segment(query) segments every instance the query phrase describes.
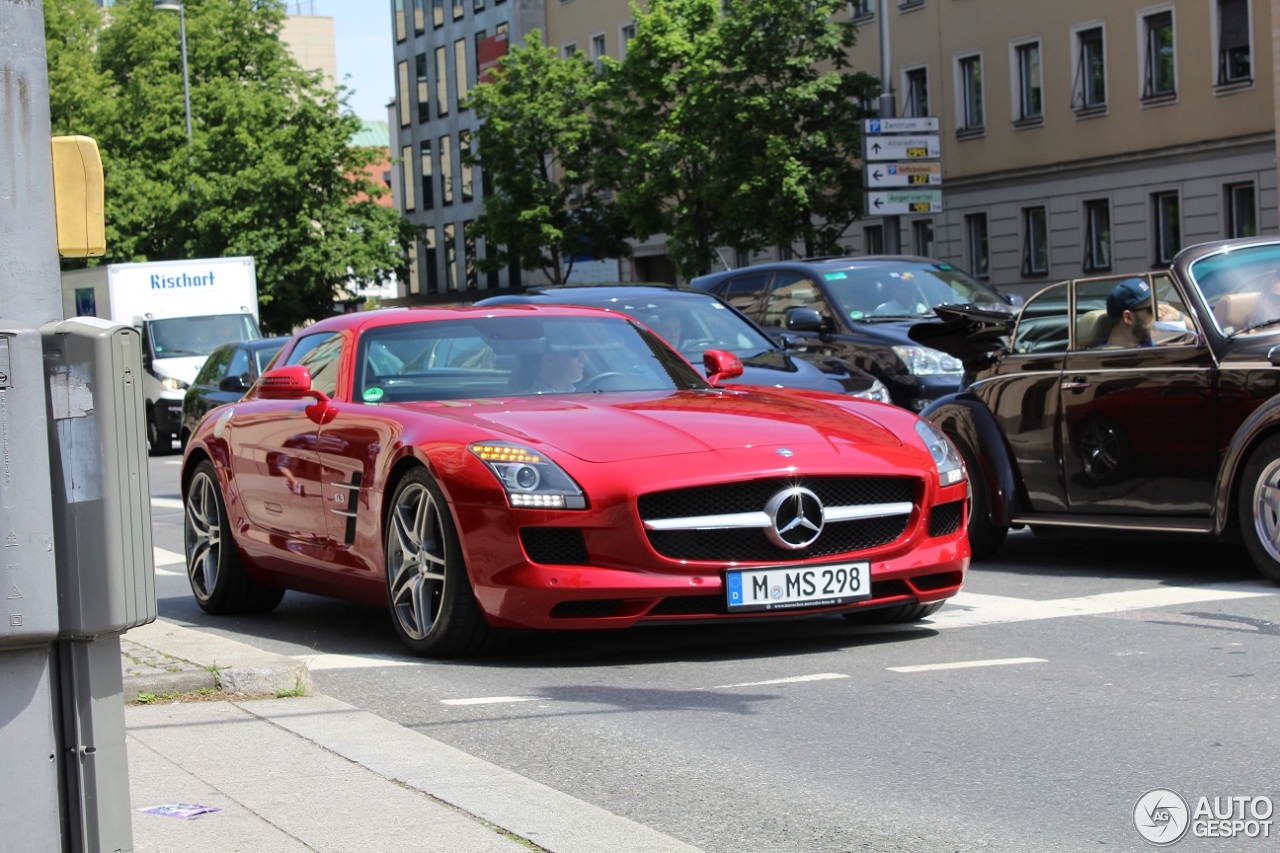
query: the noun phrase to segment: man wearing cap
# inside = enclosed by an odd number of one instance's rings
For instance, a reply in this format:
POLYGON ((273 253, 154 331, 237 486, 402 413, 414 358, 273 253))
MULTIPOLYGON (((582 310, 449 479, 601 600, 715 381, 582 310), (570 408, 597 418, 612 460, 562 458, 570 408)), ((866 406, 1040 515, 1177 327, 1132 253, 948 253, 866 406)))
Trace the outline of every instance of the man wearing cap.
POLYGON ((1107 313, 1111 323, 1110 334, 1104 345, 1108 347, 1153 347, 1152 332, 1154 324, 1154 301, 1150 286, 1145 279, 1135 277, 1123 280, 1109 294, 1106 301, 1107 313))

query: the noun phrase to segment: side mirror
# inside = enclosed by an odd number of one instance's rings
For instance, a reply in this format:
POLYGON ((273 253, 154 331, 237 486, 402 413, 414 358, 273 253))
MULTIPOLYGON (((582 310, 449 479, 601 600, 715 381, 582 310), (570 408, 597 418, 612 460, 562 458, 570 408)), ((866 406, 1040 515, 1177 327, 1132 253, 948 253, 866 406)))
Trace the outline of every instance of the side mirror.
POLYGON ((259 379, 255 396, 261 399, 300 399, 306 397, 328 398, 322 392, 312 391, 310 370, 303 365, 291 365, 267 371, 259 379))
POLYGON ((242 393, 250 387, 247 374, 223 377, 218 386, 220 391, 229 392, 238 392, 242 393))
POLYGON ((727 351, 716 349, 709 349, 703 353, 703 365, 709 381, 713 385, 718 385, 724 381, 733 379, 741 376, 743 372, 743 366, 739 357, 727 351))
POLYGON ((786 329, 794 331, 800 331, 819 332, 822 327, 822 315, 817 309, 806 307, 793 307, 786 311, 784 323, 786 329))

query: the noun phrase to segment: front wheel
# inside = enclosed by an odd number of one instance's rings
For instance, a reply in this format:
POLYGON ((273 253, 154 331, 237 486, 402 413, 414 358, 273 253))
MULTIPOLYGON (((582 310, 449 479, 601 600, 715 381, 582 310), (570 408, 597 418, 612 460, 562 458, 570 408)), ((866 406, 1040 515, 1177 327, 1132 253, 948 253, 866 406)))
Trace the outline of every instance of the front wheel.
POLYGON ((393 625, 402 643, 417 656, 452 657, 475 654, 488 644, 490 630, 476 602, 463 559, 459 537, 441 489, 427 471, 418 467, 406 474, 396 487, 385 529, 385 567, 389 602, 393 625))
POLYGON ((163 432, 159 429, 154 412, 149 412, 146 419, 146 433, 151 456, 158 456, 167 455, 172 452, 173 434, 169 432, 163 432))
POLYGON ((260 584, 249 578, 231 534, 224 501, 213 464, 205 459, 198 464, 184 498, 184 539, 188 578, 198 605, 209 614, 226 615, 269 612, 279 604, 284 594, 283 589, 260 584))
POLYGON ((1264 576, 1275 583, 1280 583, 1280 436, 1272 436, 1260 444, 1250 455, 1240 480, 1237 503, 1240 528, 1245 546, 1255 565, 1264 576))

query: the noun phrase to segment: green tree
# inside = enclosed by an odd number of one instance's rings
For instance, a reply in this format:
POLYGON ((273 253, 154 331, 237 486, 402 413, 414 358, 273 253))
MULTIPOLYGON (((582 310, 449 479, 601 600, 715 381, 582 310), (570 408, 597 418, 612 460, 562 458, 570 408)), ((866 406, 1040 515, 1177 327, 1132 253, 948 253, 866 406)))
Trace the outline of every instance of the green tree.
POLYGON ((412 232, 397 213, 373 201, 384 191, 364 176, 376 152, 347 145, 361 122, 345 110, 345 91, 327 91, 318 72, 302 70, 278 36, 286 14, 280 0, 185 0, 193 137, 186 137, 178 15, 154 10, 151 0, 118 1, 100 21, 95 50, 90 36, 70 38, 88 0, 50 0, 45 7, 50 67, 85 62, 84 53, 91 50, 97 95, 71 80, 50 81, 54 133, 75 131, 98 139, 107 181, 107 262, 241 255, 255 257, 264 329, 280 332, 330 313, 337 288, 402 272, 403 253, 412 232))
POLYGON ((470 101, 480 121, 471 162, 480 166, 493 188, 484 201, 484 213, 474 224, 474 235, 484 237, 490 249, 480 265, 493 270, 514 260, 527 269, 539 268, 556 284, 571 278, 574 256, 617 257, 628 253, 620 218, 612 205, 600 203, 592 166, 594 154, 603 144, 600 125, 593 116, 605 87, 595 68, 580 55, 560 59, 555 48, 541 44, 541 31, 534 30, 504 58, 493 78, 473 88, 470 101))

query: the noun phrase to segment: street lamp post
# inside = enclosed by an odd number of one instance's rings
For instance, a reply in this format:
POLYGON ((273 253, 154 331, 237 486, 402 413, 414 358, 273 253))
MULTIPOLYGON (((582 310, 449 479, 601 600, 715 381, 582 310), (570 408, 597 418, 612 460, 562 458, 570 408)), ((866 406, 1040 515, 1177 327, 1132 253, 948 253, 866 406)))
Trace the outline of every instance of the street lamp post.
POLYGON ((183 3, 178 0, 156 0, 152 9, 159 11, 177 11, 179 15, 181 51, 186 129, 189 148, 192 142, 192 122, 186 36, 185 29, 185 15, 183 3))

